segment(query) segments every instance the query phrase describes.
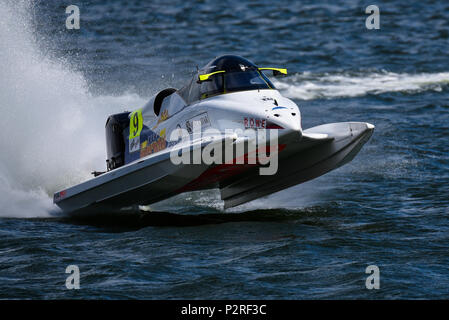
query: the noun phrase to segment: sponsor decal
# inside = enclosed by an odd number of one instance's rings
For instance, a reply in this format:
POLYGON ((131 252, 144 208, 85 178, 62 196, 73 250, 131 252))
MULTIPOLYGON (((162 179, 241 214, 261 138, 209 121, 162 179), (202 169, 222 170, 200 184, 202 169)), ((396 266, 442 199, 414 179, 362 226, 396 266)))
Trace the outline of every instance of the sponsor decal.
POLYGON ((140 136, 130 139, 129 140, 129 152, 131 153, 140 150, 140 136))
POLYGON ((266 128, 266 121, 265 119, 249 118, 245 117, 244 120, 244 124, 245 128, 249 128, 260 129, 266 128))
POLYGON ((158 134, 154 133, 148 137, 148 140, 141 144, 142 148, 140 154, 140 158, 163 150, 168 147, 167 146, 167 141, 165 140, 166 134, 166 130, 164 127, 158 134))
POLYGON ((131 153, 139 150, 140 148, 140 135, 143 128, 143 124, 142 109, 139 109, 130 114, 129 119, 130 117, 129 136, 129 152, 131 153))
POLYGON ((142 109, 138 109, 130 114, 129 118, 130 118, 129 134, 129 138, 130 140, 136 137, 139 137, 141 132, 143 128, 143 124, 142 109))
POLYGON ((160 123, 168 119, 169 118, 169 114, 167 109, 166 109, 162 111, 156 123, 152 128, 152 130, 155 130, 160 123))
MULTIPOLYGON (((277 100, 271 97, 264 96, 262 99, 262 101, 270 101, 276 106, 278 106, 278 104, 277 100)), ((286 107, 282 107, 280 108, 284 108, 286 107)))
POLYGON ((192 129, 192 123, 190 121, 186 121, 186 128, 189 134, 191 134, 193 130, 192 129))
POLYGON ((201 128, 203 128, 210 127, 211 125, 207 112, 205 112, 190 119, 186 121, 186 128, 189 134, 191 134, 193 131, 193 122, 196 121, 200 121, 201 123, 201 128))
POLYGON ((54 197, 54 201, 59 201, 63 199, 66 195, 66 191, 64 190, 62 191, 61 191, 55 194, 54 197))
POLYGON ((249 67, 242 64, 239 64, 239 66, 242 71, 246 71, 249 67))

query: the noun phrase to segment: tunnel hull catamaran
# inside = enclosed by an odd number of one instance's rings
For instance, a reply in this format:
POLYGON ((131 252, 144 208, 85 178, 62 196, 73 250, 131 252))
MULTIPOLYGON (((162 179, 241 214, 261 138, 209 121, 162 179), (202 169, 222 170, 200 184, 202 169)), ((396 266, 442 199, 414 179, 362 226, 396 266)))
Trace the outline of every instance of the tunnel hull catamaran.
POLYGON ((266 70, 272 70, 274 76, 288 73, 286 69, 272 68, 261 68, 240 56, 226 55, 213 60, 197 72, 187 85, 179 90, 168 88, 155 94, 142 109, 110 116, 106 121, 107 172, 96 174, 95 178, 56 193, 54 197, 55 204, 65 211, 75 213, 112 210, 138 205, 148 205, 184 192, 219 188, 225 208, 236 206, 318 177, 351 161, 372 134, 374 126, 364 122, 347 122, 326 124, 303 130, 301 126, 301 115, 298 106, 291 100, 282 96, 265 74, 266 70), (267 144, 258 144, 263 140, 267 144))

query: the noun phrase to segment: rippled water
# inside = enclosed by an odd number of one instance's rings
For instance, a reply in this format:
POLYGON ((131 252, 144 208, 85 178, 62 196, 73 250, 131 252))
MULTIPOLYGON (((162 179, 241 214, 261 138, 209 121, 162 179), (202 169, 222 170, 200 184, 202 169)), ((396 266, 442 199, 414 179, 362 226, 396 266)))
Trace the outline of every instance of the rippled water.
POLYGON ((242 298, 300 299, 305 298, 449 298, 448 244, 449 238, 448 206, 449 60, 449 3, 442 1, 380 1, 381 30, 365 29, 366 1, 196 1, 108 1, 77 1, 81 11, 81 30, 65 30, 65 5, 58 1, 24 1, 0 0, 0 106, 2 113, 0 124, 0 298, 242 298), (240 54, 262 65, 287 66, 290 76, 274 81, 277 87, 300 106, 304 128, 328 122, 365 121, 376 125, 375 133, 352 163, 317 179, 224 212, 217 192, 200 192, 181 195, 151 207, 152 214, 137 213, 83 221, 67 218, 52 206, 51 194, 56 190, 87 179, 91 170, 104 168, 104 122, 108 113, 140 107, 150 95, 167 86, 180 87, 197 67, 224 53, 240 54), (80 266, 82 290, 70 291, 65 288, 65 268, 72 263, 80 266), (365 289, 365 268, 372 263, 380 268, 381 289, 365 289))

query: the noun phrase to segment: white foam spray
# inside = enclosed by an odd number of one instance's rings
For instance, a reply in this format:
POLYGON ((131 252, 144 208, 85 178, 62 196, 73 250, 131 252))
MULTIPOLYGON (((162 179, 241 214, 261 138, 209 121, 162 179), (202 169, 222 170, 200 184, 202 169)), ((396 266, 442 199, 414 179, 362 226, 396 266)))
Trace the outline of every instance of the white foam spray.
POLYGON ((116 112, 139 107, 146 101, 135 94, 119 96, 93 96, 89 94, 87 82, 81 74, 73 71, 68 63, 47 57, 41 53, 33 36, 33 31, 30 26, 29 1, 1 1, 0 3, 0 133, 0 217, 26 217, 47 216, 55 208, 52 202, 52 194, 59 189, 82 181, 90 177, 90 171, 104 168, 105 151, 104 134, 104 124, 108 115, 116 112))

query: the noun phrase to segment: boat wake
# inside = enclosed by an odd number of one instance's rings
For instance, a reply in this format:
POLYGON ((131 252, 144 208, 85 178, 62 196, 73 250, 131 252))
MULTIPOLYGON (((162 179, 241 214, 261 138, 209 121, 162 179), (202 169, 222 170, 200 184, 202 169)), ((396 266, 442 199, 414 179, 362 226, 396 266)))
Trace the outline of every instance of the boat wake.
POLYGON ((275 80, 274 83, 279 90, 289 98, 306 100, 321 99, 328 99, 348 97, 358 97, 371 94, 376 95, 395 92, 409 94, 419 93, 425 91, 441 91, 449 86, 449 72, 412 74, 406 73, 397 73, 385 71, 378 72, 363 72, 323 73, 325 74, 307 72, 299 73, 281 80, 275 80))

